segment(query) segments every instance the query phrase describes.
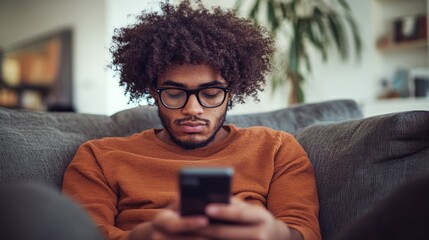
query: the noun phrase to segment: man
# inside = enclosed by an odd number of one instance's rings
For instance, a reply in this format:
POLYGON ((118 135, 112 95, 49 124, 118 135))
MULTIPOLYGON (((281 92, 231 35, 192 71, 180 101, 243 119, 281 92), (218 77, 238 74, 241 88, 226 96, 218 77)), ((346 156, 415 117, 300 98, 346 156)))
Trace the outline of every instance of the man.
POLYGON ((155 100, 163 128, 147 130, 125 138, 107 138, 89 141, 80 147, 64 176, 63 191, 72 197, 84 207, 109 239, 316 239, 321 239, 318 223, 318 201, 313 170, 306 154, 294 138, 286 133, 261 127, 241 129, 231 125, 223 125, 227 109, 237 102, 242 104, 247 96, 255 97, 265 84, 265 76, 271 69, 270 59, 273 52, 273 42, 264 29, 255 26, 249 21, 236 17, 234 13, 216 8, 208 11, 199 1, 194 9, 188 1, 183 1, 176 7, 169 4, 162 4, 162 13, 143 13, 135 25, 117 31, 112 49, 114 67, 120 74, 120 85, 124 86, 132 101, 139 101, 143 96, 155 100), (178 172, 182 167, 231 167, 235 169, 232 188, 233 198, 230 204, 212 204, 207 207, 205 216, 181 217, 177 205, 178 188, 177 180, 178 172), (208 217, 235 222, 235 224, 209 224, 208 217))

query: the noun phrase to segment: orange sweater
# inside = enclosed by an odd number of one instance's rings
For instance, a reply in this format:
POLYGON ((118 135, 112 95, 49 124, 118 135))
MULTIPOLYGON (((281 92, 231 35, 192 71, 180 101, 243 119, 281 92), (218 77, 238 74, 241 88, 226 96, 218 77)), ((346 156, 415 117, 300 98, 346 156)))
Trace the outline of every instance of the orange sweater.
POLYGON ((155 136, 157 129, 147 130, 129 137, 91 140, 80 147, 65 174, 63 184, 63 191, 74 199, 86 209, 109 239, 127 239, 131 229, 138 224, 152 219, 159 210, 171 204, 178 197, 178 170, 183 167, 229 166, 234 168, 235 172, 233 179, 232 191, 234 195, 246 201, 266 207, 275 217, 301 232, 306 240, 321 239, 318 221, 318 200, 313 169, 305 152, 291 135, 264 127, 238 128, 232 125, 224 127, 230 133, 226 138, 217 144, 194 150, 186 150, 164 143, 155 136))

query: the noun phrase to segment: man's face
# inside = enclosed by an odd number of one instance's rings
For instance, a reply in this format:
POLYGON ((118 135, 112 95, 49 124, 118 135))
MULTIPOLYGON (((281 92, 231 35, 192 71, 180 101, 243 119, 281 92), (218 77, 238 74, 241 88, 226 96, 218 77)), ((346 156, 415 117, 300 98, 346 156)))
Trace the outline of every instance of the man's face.
MULTIPOLYGON (((193 149, 203 147, 213 142, 220 141, 225 134, 225 130, 222 129, 226 114, 229 96, 227 92, 225 100, 220 106, 213 108, 207 108, 201 105, 197 99, 196 94, 191 94, 183 107, 178 109, 169 109, 162 104, 158 94, 154 94, 158 104, 159 116, 164 127, 163 131, 158 135, 161 139, 167 142, 172 142, 185 149, 193 149)), ((189 90, 198 89, 202 87, 226 87, 227 83, 221 76, 219 72, 206 65, 196 65, 186 64, 173 66, 167 69, 158 79, 158 89, 167 88, 175 88, 189 90)), ((175 95, 169 95, 174 100, 175 95)))

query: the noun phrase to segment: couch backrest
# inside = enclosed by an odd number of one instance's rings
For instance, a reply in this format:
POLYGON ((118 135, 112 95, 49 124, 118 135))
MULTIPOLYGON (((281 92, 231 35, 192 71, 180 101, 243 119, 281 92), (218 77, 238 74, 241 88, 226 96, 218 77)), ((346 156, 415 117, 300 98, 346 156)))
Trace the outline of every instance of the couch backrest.
MULTIPOLYGON (((71 160, 80 144, 91 139, 112 136, 126 136, 146 129, 162 127, 155 107, 142 106, 119 112, 111 116, 69 113, 53 113, 20 111, 0 108, 0 185, 5 183, 25 181, 39 181, 52 186, 61 187, 63 173, 71 160)), ((361 117, 362 113, 359 107, 355 102, 348 100, 339 100, 313 104, 305 104, 272 112, 239 116, 228 116, 227 122, 237 124, 238 126, 263 125, 291 132, 295 132, 313 123, 339 121, 361 117)))
MULTIPOLYGON (((362 112, 359 106, 355 101, 349 100, 335 100, 323 102, 297 105, 274 111, 254 114, 232 115, 227 115, 226 120, 226 124, 234 124, 240 127, 259 126, 266 126, 278 130, 282 130, 293 134, 302 129, 313 124, 323 122, 338 122, 363 117, 362 112)), ((157 127, 161 127, 155 107, 146 107, 134 108, 119 112, 111 116, 111 119, 118 124, 121 134, 129 135, 150 128, 157 127)))

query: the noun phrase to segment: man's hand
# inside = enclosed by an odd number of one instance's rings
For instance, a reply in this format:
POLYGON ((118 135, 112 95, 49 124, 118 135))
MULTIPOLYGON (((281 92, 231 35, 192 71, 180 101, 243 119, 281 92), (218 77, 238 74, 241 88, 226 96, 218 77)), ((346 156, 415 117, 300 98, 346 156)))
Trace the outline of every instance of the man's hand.
POLYGON ((289 240, 302 240, 301 234, 297 231, 290 228, 284 223, 275 219, 269 211, 264 208, 254 205, 249 204, 237 198, 232 198, 231 204, 211 204, 206 208, 206 213, 210 218, 234 222, 234 224, 214 224, 210 225, 207 217, 203 216, 181 217, 176 208, 165 209, 158 213, 152 221, 147 223, 143 223, 135 227, 130 234, 130 240, 141 240, 145 239, 156 240, 165 240, 170 239, 179 240, 183 239, 185 240, 232 239, 261 240, 265 239, 270 240, 284 239, 289 240))
POLYGON ((200 234, 210 239, 234 239, 238 240, 243 239, 250 240, 254 239, 259 240, 270 240, 285 239, 289 240, 302 239, 301 234, 297 231, 290 228, 284 223, 275 219, 269 211, 259 206, 249 204, 237 198, 233 198, 230 205, 220 204, 210 204, 206 209, 206 214, 211 218, 229 221, 236 223, 236 224, 227 225, 223 224, 214 224, 207 227, 200 231, 200 234))
POLYGON ((152 221, 147 223, 143 223, 135 227, 132 231, 130 235, 130 240, 167 240, 171 239, 178 240, 206 240, 209 239, 200 235, 196 235, 196 232, 201 230, 207 227, 209 223, 207 218, 203 216, 188 217, 182 218, 176 210, 170 209, 165 209, 158 213, 152 221))

